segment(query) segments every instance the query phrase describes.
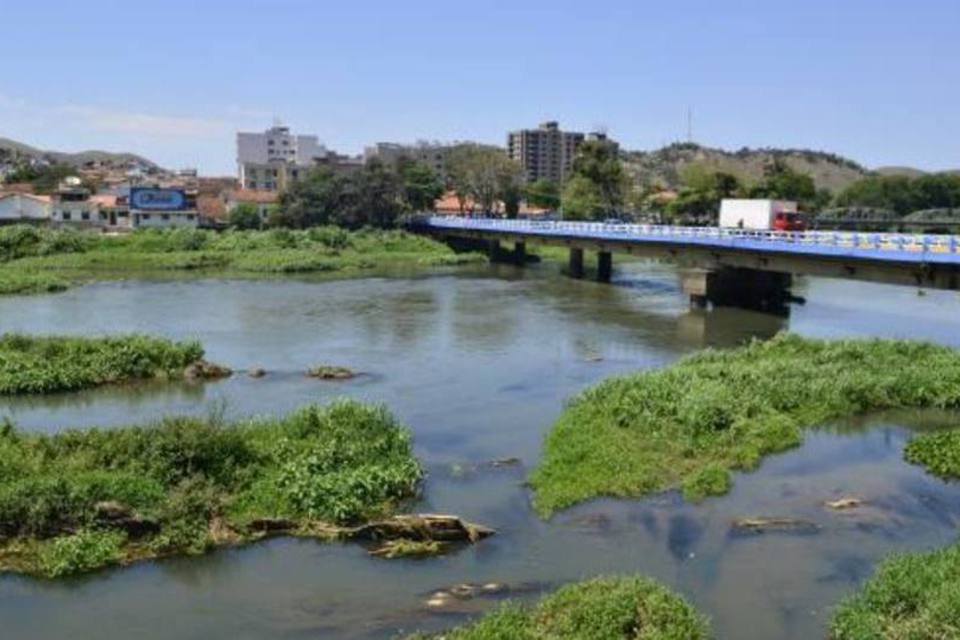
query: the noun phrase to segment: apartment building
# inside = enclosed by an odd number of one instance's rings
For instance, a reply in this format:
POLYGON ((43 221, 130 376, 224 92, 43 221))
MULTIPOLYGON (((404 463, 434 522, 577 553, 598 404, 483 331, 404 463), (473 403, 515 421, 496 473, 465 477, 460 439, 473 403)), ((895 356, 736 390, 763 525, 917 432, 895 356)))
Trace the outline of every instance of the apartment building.
POLYGON ((544 179, 559 183, 563 181, 570 169, 578 147, 586 139, 583 133, 561 131, 556 120, 542 123, 537 129, 526 129, 510 132, 507 136, 507 151, 509 156, 523 167, 528 181, 544 179))
POLYGON ((289 127, 276 125, 262 133, 238 132, 237 137, 237 152, 238 174, 241 188, 255 190, 274 191, 283 190, 289 182, 299 180, 315 163, 315 159, 327 157, 328 153, 327 149, 319 143, 318 138, 312 135, 298 135, 291 133, 289 127))
POLYGON ((578 132, 563 132, 556 121, 549 121, 541 124, 537 129, 525 129, 507 133, 507 155, 522 166, 529 182, 544 179, 559 183, 563 182, 570 171, 579 146, 586 140, 594 140, 603 141, 618 148, 617 143, 609 139, 605 133, 597 132, 586 134, 578 132))

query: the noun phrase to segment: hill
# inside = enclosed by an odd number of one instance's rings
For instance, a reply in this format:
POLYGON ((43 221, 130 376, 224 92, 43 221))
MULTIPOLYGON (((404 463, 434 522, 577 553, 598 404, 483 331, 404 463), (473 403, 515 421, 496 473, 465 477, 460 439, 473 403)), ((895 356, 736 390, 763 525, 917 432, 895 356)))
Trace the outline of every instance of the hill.
POLYGON ((116 168, 130 168, 138 166, 146 170, 160 170, 159 165, 141 156, 131 153, 119 153, 96 150, 91 150, 72 153, 55 151, 43 150, 9 139, 0 137, 0 164, 11 161, 17 157, 24 158, 29 160, 68 165, 79 168, 92 164, 103 165, 116 168))
POLYGON ((794 170, 811 175, 818 188, 827 188, 835 193, 853 182, 870 174, 869 170, 852 160, 826 152, 796 149, 753 149, 745 148, 735 151, 706 147, 691 143, 670 145, 654 151, 624 151, 623 156, 627 171, 639 184, 658 184, 671 189, 679 188, 683 169, 692 164, 704 165, 715 171, 721 171, 735 175, 743 181, 749 183, 758 182, 763 176, 764 167, 776 159, 782 160, 794 170))

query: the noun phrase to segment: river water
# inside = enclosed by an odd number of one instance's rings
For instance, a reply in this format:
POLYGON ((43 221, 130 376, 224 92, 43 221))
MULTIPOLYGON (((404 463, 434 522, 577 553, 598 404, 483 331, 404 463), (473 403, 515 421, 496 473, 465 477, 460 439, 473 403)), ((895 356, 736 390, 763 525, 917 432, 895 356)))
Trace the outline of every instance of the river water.
POLYGON ((737 475, 732 493, 692 507, 671 493, 642 500, 597 500, 540 521, 530 510, 523 480, 538 459, 542 437, 561 410, 564 399, 605 376, 663 364, 706 346, 729 346, 787 329, 814 336, 865 335, 920 338, 960 346, 960 295, 832 280, 801 280, 796 288, 807 304, 794 305, 788 318, 731 309, 690 311, 680 291, 673 267, 639 261, 618 268, 615 286, 564 279, 550 263, 522 270, 498 265, 391 279, 234 281, 213 279, 98 283, 57 295, 0 298, 0 331, 91 334, 137 331, 202 341, 211 360, 239 369, 263 366, 269 375, 258 380, 241 375, 209 385, 145 385, 2 401, 0 415, 11 415, 21 428, 37 431, 141 423, 169 413, 281 414, 303 404, 345 395, 388 405, 414 431, 417 453, 430 469, 419 511, 451 512, 498 529, 500 534, 475 546, 435 559, 389 561, 371 558, 361 546, 281 539, 192 559, 170 559, 56 583, 9 576, 0 578, 0 635, 4 638, 390 638, 404 631, 442 629, 496 605, 495 597, 477 598, 437 612, 423 604, 431 591, 459 583, 503 582, 513 597, 530 598, 561 584, 601 573, 640 572, 657 578, 684 594, 710 616, 718 638, 822 638, 832 605, 856 588, 889 552, 937 548, 954 540, 960 520, 960 487, 934 479, 900 458, 911 429, 950 425, 956 417, 920 412, 868 416, 812 432, 801 448, 767 459, 756 473, 737 475), (731 519, 748 516, 790 516, 816 523, 817 532, 734 535, 731 519), (302 371, 319 363, 348 365, 365 373, 353 381, 332 383, 308 379, 302 371), (864 508, 839 514, 823 508, 822 501, 846 495, 867 499, 864 508), (483 462, 517 456, 521 465, 493 468, 483 462))

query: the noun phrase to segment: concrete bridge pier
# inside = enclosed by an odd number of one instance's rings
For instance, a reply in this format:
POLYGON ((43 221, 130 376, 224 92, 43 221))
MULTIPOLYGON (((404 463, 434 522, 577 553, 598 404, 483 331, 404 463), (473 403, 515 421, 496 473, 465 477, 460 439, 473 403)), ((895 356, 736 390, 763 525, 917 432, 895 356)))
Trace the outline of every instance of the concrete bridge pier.
POLYGON ((526 242, 514 242, 514 248, 512 256, 512 260, 516 265, 521 266, 525 265, 527 260, 526 251, 526 242))
POLYGON ((569 252, 568 275, 573 278, 581 278, 584 276, 583 255, 583 249, 577 248, 570 248, 569 252))
POLYGON ((690 269, 682 273, 682 291, 690 296, 691 306, 702 308, 709 304, 716 306, 730 306, 756 310, 780 312, 786 309, 786 304, 791 300, 790 287, 792 283, 792 275, 788 273, 758 270, 747 268, 723 267, 715 270, 705 269, 690 269))
POLYGON ((604 251, 600 251, 597 256, 598 262, 597 281, 606 283, 611 281, 612 273, 612 253, 604 251))

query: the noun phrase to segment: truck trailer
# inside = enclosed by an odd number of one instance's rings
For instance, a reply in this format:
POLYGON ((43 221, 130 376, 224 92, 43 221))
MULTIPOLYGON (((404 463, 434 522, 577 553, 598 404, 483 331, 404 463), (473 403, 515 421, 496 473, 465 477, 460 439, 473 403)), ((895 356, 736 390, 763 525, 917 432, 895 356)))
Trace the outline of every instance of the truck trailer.
POLYGON ((801 215, 798 211, 796 202, 765 199, 722 199, 721 204, 719 222, 719 227, 753 230, 800 231, 805 230, 805 223, 801 215))

